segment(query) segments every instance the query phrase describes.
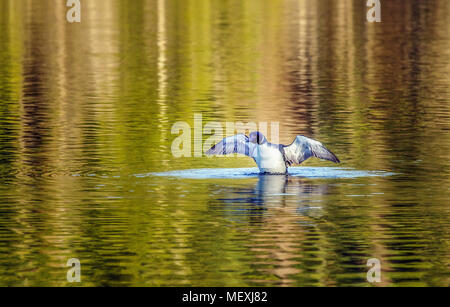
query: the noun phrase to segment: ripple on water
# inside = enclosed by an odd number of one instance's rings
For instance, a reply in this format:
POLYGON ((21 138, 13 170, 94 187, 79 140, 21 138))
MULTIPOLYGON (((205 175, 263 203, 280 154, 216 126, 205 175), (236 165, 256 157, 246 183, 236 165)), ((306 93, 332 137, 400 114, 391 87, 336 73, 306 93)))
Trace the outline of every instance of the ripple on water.
MULTIPOLYGON (((236 179, 256 177, 259 176, 259 172, 257 168, 204 168, 202 169, 190 169, 161 172, 154 172, 143 174, 136 174, 135 177, 161 176, 168 177, 174 177, 190 179, 213 179, 217 178, 226 179, 236 179)), ((294 177, 317 178, 349 178, 370 177, 391 176, 397 173, 382 171, 378 171, 358 170, 350 168, 328 167, 291 167, 289 170, 289 175, 294 177)))

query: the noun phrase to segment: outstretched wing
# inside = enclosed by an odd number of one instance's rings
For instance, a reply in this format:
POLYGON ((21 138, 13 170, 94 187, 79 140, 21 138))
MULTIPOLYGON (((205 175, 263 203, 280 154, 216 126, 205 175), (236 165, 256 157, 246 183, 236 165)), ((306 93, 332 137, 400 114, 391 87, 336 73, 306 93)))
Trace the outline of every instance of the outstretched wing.
POLYGON ((306 137, 299 134, 290 145, 283 147, 286 160, 289 164, 299 164, 311 157, 316 157, 322 159, 328 160, 336 163, 340 163, 339 159, 321 143, 315 140, 306 137))
POLYGON ((220 142, 210 148, 205 154, 208 155, 224 155, 228 154, 237 153, 246 155, 250 157, 256 157, 256 144, 250 142, 248 137, 243 134, 236 134, 238 135, 230 136, 225 138, 220 142))

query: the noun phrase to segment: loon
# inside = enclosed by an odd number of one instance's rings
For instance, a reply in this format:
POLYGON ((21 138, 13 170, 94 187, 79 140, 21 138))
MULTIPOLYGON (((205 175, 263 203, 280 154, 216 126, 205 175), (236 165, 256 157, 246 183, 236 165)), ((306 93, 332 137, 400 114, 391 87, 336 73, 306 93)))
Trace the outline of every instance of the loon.
POLYGON ((244 134, 239 134, 227 137, 209 149, 205 154, 208 155, 223 155, 237 153, 246 155, 254 159, 259 169, 261 174, 287 174, 287 168, 293 164, 299 164, 311 157, 315 157, 331 161, 335 163, 340 163, 340 160, 320 142, 309 138, 299 134, 290 145, 274 144, 268 142, 265 136, 260 131, 254 131, 248 136, 244 134))

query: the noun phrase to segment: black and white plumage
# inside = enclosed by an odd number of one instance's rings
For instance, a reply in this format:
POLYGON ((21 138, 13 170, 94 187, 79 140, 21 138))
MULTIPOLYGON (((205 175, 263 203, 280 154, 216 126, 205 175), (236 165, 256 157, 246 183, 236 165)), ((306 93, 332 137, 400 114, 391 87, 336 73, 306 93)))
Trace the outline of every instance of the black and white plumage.
POLYGON ((287 168, 294 164, 299 164, 311 157, 328 160, 336 163, 340 163, 338 158, 320 142, 301 135, 298 135, 290 145, 274 144, 268 142, 264 135, 259 132, 253 132, 248 136, 242 134, 226 137, 220 142, 209 149, 205 155, 223 155, 235 153, 242 154, 253 158, 257 164, 261 173, 276 174, 283 174, 287 173, 287 168))

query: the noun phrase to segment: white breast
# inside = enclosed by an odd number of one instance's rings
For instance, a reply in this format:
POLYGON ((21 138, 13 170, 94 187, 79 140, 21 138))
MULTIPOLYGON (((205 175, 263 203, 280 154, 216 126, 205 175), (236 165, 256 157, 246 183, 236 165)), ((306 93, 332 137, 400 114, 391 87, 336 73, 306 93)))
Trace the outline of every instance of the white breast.
POLYGON ((271 146, 267 143, 258 146, 257 155, 255 160, 261 172, 270 173, 277 173, 282 174, 286 173, 286 166, 281 152, 277 146, 271 146))

